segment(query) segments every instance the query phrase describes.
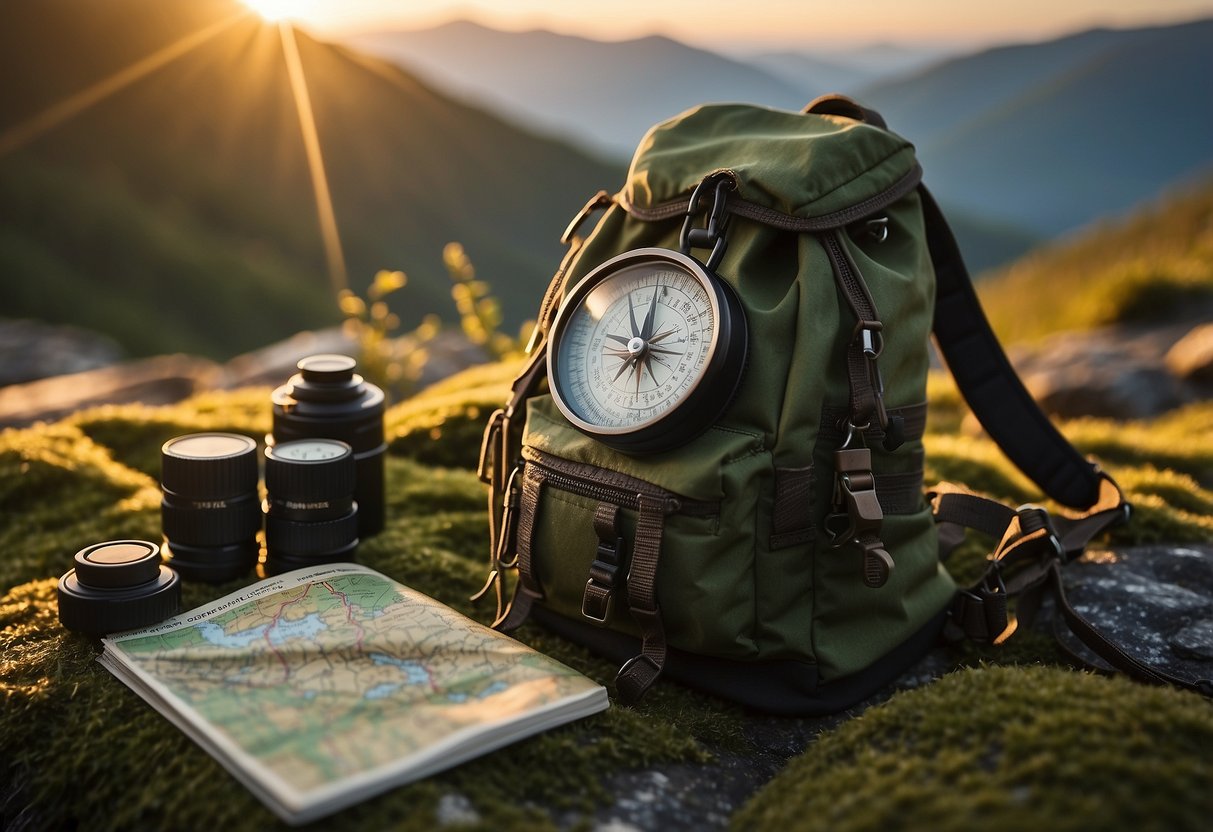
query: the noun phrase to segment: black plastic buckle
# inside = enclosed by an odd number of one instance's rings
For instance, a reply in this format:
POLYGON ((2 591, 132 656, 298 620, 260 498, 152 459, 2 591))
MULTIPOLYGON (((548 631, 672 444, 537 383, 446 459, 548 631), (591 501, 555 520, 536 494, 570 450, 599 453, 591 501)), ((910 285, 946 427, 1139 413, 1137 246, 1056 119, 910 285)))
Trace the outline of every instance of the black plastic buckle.
POLYGON ((1021 538, 1042 530, 1047 532, 1045 540, 1051 547, 1053 556, 1057 559, 1064 562, 1066 558, 1065 548, 1057 534, 1050 513, 1041 506, 1034 504, 1024 504, 1015 509, 1019 524, 1021 538))
POLYGON ((646 654, 641 653, 628 660, 620 667, 616 677, 617 679, 630 674, 633 667, 642 662, 649 666, 652 679, 660 676, 662 669, 655 660, 646 654))
POLYGON ((613 545, 601 540, 597 547, 594 561, 590 564, 589 577, 584 587, 581 609, 582 616, 596 625, 605 625, 613 607, 614 596, 617 589, 616 581, 623 544, 622 538, 616 538, 613 545))

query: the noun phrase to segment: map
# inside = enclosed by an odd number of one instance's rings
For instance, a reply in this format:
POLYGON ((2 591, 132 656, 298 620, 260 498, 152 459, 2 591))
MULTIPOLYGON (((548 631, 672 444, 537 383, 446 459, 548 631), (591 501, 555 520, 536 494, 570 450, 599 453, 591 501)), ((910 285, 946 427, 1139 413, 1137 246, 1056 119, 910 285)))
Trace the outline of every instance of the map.
POLYGON ((274 577, 153 627, 105 640, 100 662, 202 745, 284 819, 298 823, 318 817, 396 785, 425 776, 521 738, 608 707, 605 689, 573 670, 370 569, 352 564, 329 564, 274 577))

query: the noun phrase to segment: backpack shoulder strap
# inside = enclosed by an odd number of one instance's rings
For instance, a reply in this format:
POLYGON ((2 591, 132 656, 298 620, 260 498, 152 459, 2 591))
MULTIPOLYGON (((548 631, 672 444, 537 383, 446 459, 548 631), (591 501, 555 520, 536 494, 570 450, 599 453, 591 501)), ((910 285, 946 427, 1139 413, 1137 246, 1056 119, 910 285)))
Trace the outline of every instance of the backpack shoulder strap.
POLYGON ((1039 408, 1012 367, 985 316, 954 237, 938 205, 926 189, 920 186, 928 245, 937 280, 934 332, 938 348, 971 410, 1009 459, 1050 497, 1069 508, 1087 509, 1099 501, 1102 477, 1097 467, 1083 457, 1065 438, 1039 408))
POLYGON ((1019 617, 1031 615, 1043 591, 1053 596, 1058 615, 1054 628, 1064 626, 1105 663, 1139 681, 1176 686, 1213 697, 1213 679, 1185 680, 1133 657, 1114 644, 1072 606, 1065 595, 1061 566, 1079 556, 1091 539, 1106 529, 1129 519, 1130 507, 1116 483, 1072 446, 1035 403, 1008 360, 981 307, 957 243, 939 207, 925 187, 919 186, 928 244, 937 279, 934 332, 937 344, 964 398, 989 435, 1020 470, 1057 502, 1078 511, 1069 516, 1053 516, 1037 505, 1013 508, 946 485, 930 495, 944 551, 960 540, 956 532, 968 527, 979 530, 999 541, 985 575, 975 586, 958 592, 951 613, 951 627, 965 636, 999 642, 1014 632, 1016 624, 1007 611, 1007 598, 1019 596, 1019 617))

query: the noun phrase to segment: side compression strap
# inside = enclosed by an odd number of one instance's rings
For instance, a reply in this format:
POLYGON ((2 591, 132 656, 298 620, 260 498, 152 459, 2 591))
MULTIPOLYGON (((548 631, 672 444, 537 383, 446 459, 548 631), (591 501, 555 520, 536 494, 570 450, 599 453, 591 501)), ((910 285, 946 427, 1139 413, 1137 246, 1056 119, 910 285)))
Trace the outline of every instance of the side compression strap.
POLYGON ((1086 509, 1099 501, 1101 479, 1097 469, 1080 455, 1044 415, 1020 381, 985 317, 955 240, 936 202, 925 188, 920 186, 928 245, 937 276, 934 331, 937 344, 961 392, 981 424, 1012 462, 1050 497, 1071 508, 1086 509))

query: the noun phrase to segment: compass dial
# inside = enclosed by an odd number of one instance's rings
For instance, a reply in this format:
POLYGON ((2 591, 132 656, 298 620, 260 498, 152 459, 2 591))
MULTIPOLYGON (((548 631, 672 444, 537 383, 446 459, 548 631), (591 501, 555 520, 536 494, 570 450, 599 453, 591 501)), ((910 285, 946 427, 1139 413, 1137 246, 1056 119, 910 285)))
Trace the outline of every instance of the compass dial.
POLYGON ((745 318, 731 288, 688 256, 662 249, 640 249, 611 259, 590 273, 569 293, 553 325, 553 346, 549 353, 549 377, 555 402, 575 426, 611 446, 636 453, 661 450, 687 442, 717 419, 738 386, 746 348, 745 318))

